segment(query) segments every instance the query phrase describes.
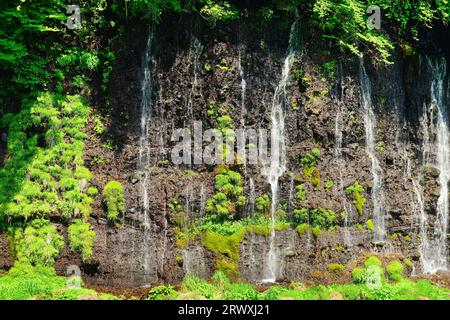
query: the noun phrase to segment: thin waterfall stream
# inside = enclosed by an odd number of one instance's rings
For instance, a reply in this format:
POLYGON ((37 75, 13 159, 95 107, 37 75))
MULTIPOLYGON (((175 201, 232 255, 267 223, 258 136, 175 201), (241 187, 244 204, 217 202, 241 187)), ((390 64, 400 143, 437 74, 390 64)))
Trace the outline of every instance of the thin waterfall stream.
POLYGON ((285 128, 285 115, 283 110, 286 100, 286 88, 289 78, 290 71, 296 54, 293 44, 298 22, 298 15, 291 27, 289 41, 288 52, 284 61, 281 78, 279 83, 275 90, 272 102, 271 115, 271 157, 270 166, 263 169, 263 173, 267 178, 270 185, 272 198, 271 201, 271 221, 270 246, 267 258, 267 264, 265 269, 263 282, 275 282, 280 273, 278 259, 275 247, 275 223, 277 206, 278 184, 279 179, 286 170, 284 126, 285 128))
POLYGON ((151 232, 151 228, 149 206, 149 196, 147 186, 149 175, 148 169, 151 164, 150 157, 149 134, 149 126, 151 102, 152 91, 152 87, 150 65, 153 37, 153 33, 151 30, 148 36, 145 50, 142 61, 143 75, 143 79, 141 84, 140 123, 139 151, 138 156, 138 169, 143 171, 143 177, 140 182, 140 198, 142 206, 141 213, 144 233, 143 242, 143 263, 144 275, 147 276, 150 274, 150 259, 148 247, 148 239, 151 232))
MULTIPOLYGON (((436 214, 433 227, 430 226, 430 220, 427 215, 424 208, 422 198, 418 197, 422 203, 420 213, 420 233, 422 241, 420 247, 422 268, 423 272, 433 274, 440 270, 447 270, 448 266, 448 259, 447 236, 449 209, 449 192, 448 185, 450 178, 450 151, 448 117, 448 108, 445 98, 445 81, 447 70, 446 60, 443 58, 433 61, 427 57, 426 61, 431 74, 430 97, 431 101, 429 105, 428 110, 424 110, 424 114, 430 113, 430 119, 427 119, 428 126, 425 130, 425 145, 424 152, 436 152, 434 164, 439 171, 439 184, 440 186, 439 195, 436 206, 436 214)), ((427 160, 430 155, 425 154, 424 157, 427 160)), ((422 191, 418 186, 418 191, 422 191)), ((423 193, 418 192, 418 196, 423 193)))
POLYGON ((371 93, 371 84, 364 66, 363 56, 360 59, 359 72, 361 96, 361 100, 363 108, 363 112, 366 144, 366 151, 370 159, 371 165, 370 171, 373 178, 373 184, 371 193, 373 206, 374 241, 384 241, 386 236, 385 225, 384 193, 383 188, 383 172, 376 154, 376 150, 375 146, 376 140, 376 134, 377 124, 372 102, 371 93))

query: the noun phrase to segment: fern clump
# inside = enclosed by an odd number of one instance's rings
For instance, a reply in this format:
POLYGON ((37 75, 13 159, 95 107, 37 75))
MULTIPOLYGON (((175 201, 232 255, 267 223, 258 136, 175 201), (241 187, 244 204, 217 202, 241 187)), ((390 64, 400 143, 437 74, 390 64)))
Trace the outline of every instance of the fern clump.
POLYGON ((90 224, 79 219, 76 219, 68 228, 68 235, 69 245, 73 252, 80 252, 83 262, 87 260, 92 256, 95 233, 90 227, 90 224))
POLYGON ((207 202, 206 207, 206 211, 211 215, 213 215, 219 219, 227 219, 225 220, 233 219, 239 207, 244 206, 246 198, 243 194, 244 191, 242 186, 241 175, 237 172, 228 169, 224 169, 216 176, 214 185, 216 192, 207 202))
POLYGON ((363 208, 366 201, 366 198, 361 194, 365 192, 364 188, 360 185, 358 181, 356 181, 351 185, 346 188, 345 191, 348 194, 352 194, 353 198, 353 201, 352 201, 356 208, 358 213, 361 215, 363 214, 363 208))
POLYGON ((123 185, 119 182, 113 180, 108 182, 104 188, 102 193, 105 203, 107 207, 107 216, 109 220, 114 221, 118 219, 119 214, 123 214, 125 211, 125 203, 123 185))

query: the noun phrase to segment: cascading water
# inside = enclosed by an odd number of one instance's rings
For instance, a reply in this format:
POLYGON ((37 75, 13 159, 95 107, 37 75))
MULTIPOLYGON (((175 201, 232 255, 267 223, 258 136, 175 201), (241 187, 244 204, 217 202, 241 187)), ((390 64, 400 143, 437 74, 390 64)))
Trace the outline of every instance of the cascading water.
POLYGON ((241 81, 241 126, 245 126, 246 106, 245 107, 246 91, 247 83, 246 83, 244 70, 242 64, 241 49, 239 49, 239 73, 241 81))
POLYGON ((267 263, 263 282, 274 282, 279 275, 279 270, 278 259, 275 247, 275 216, 277 208, 278 180, 286 169, 284 129, 284 124, 285 117, 283 108, 286 101, 286 88, 291 68, 296 54, 293 43, 297 28, 298 20, 298 16, 291 27, 290 34, 288 52, 283 64, 281 79, 275 90, 272 102, 271 117, 271 152, 270 167, 263 167, 263 173, 267 178, 271 188, 271 223, 270 246, 267 259, 267 263))
POLYGON ((344 209, 345 214, 344 221, 344 240, 346 244, 351 245, 351 237, 347 228, 348 224, 349 215, 351 212, 351 206, 349 206, 345 193, 344 189, 345 189, 343 176, 344 166, 344 160, 342 156, 342 144, 343 140, 342 125, 342 118, 344 103, 344 87, 343 83, 342 68, 340 64, 338 68, 339 82, 339 90, 337 94, 336 105, 338 106, 335 121, 335 126, 334 131, 335 139, 334 156, 337 163, 339 182, 339 188, 342 193, 342 201, 344 209))
POLYGON ((383 241, 385 238, 385 220, 384 199, 382 171, 378 160, 376 156, 375 144, 376 138, 376 119, 371 98, 371 84, 364 66, 363 58, 361 56, 360 61, 359 73, 361 96, 363 110, 366 144, 366 151, 371 161, 371 172, 373 179, 373 184, 371 193, 373 205, 373 207, 374 241, 383 241))
POLYGON ((250 177, 249 180, 249 195, 248 199, 247 210, 246 211, 248 216, 252 216, 254 212, 256 196, 255 193, 255 187, 254 182, 252 177, 250 177))
POLYGON ((148 37, 142 63, 143 69, 143 79, 141 84, 140 125, 139 150, 138 157, 138 166, 139 170, 143 171, 143 177, 140 182, 140 194, 142 207, 141 212, 144 233, 143 248, 144 248, 143 261, 144 276, 150 275, 150 257, 148 247, 148 239, 151 232, 151 228, 149 212, 149 196, 147 188, 147 185, 149 177, 148 169, 151 165, 150 157, 149 134, 149 126, 151 102, 152 88, 150 68, 150 64, 153 36, 153 32, 150 30, 148 37))
POLYGON ((201 184, 200 193, 200 213, 199 211, 200 217, 204 217, 205 213, 205 204, 206 202, 205 197, 205 193, 204 186, 205 185, 201 184))
POLYGON ((189 51, 189 60, 192 61, 191 67, 193 76, 191 89, 189 95, 187 103, 187 107, 188 115, 192 117, 193 115, 193 98, 197 92, 196 92, 198 84, 199 59, 200 58, 203 47, 199 40, 194 36, 192 36, 191 41, 191 47, 189 51))
MULTIPOLYGON (((425 156, 428 158, 427 152, 436 151, 435 164, 439 172, 439 178, 440 190, 436 208, 436 217, 432 228, 429 222, 422 203, 422 208, 420 218, 420 232, 422 241, 420 249, 421 251, 421 259, 423 272, 428 273, 435 273, 439 270, 446 270, 448 266, 447 234, 449 210, 449 192, 448 185, 450 178, 450 149, 448 119, 448 107, 445 100, 445 86, 444 82, 446 77, 447 67, 445 59, 443 58, 433 61, 427 57, 427 62, 431 75, 431 83, 430 90, 431 102, 429 106, 430 119, 427 119, 428 127, 424 130, 426 139, 424 149, 425 156), (432 138, 434 139, 434 144, 430 139, 432 138)), ((424 111, 424 116, 428 113, 424 111)))

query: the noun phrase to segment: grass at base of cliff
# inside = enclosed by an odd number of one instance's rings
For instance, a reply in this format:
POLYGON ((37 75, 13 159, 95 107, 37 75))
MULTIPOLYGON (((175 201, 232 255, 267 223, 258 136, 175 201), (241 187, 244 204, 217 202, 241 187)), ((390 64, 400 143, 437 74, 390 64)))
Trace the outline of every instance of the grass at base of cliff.
POLYGON ((118 299, 114 296, 109 294, 99 294, 93 290, 82 288, 68 288, 66 284, 66 278, 56 275, 54 269, 46 267, 33 267, 29 265, 21 264, 17 264, 7 273, 0 276, 0 300, 89 300, 101 300, 118 299))
MULTIPOLYGON (((413 281, 408 279, 401 279, 400 281, 391 283, 384 283, 378 287, 371 288, 364 284, 324 285, 318 285, 307 288, 302 286, 284 287, 278 285, 274 285, 262 292, 258 291, 257 288, 250 284, 241 282, 233 283, 227 280, 225 276, 220 272, 216 272, 213 276, 212 282, 189 275, 184 279, 180 290, 171 292, 170 296, 159 296, 152 294, 148 297, 153 300, 161 300, 159 298, 203 300, 209 299, 216 300, 450 300, 450 290, 448 289, 439 287, 426 280, 413 281)), ((166 292, 159 287, 157 291, 166 292)))

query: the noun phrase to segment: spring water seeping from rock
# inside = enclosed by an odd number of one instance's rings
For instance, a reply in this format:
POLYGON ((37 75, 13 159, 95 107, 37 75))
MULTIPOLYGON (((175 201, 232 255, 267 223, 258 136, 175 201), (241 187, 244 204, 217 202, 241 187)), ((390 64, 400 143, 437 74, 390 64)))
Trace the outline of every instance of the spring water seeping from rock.
POLYGON ((246 82, 244 69, 242 65, 242 56, 241 51, 244 49, 239 48, 238 58, 239 62, 239 71, 241 91, 241 126, 245 126, 246 106, 245 107, 246 94, 247 82, 246 82))
POLYGON ((263 167, 263 175, 266 176, 271 189, 271 221, 270 246, 267 258, 267 262, 265 269, 263 282, 274 282, 280 274, 279 263, 275 246, 275 217, 277 209, 278 182, 280 177, 286 170, 284 127, 285 121, 284 107, 286 100, 286 88, 288 81, 290 72, 296 53, 294 46, 295 37, 298 23, 298 16, 291 27, 289 41, 289 45, 287 55, 284 61, 281 78, 275 90, 272 102, 271 111, 271 152, 270 165, 263 167))
POLYGON ((144 54, 142 60, 142 71, 143 77, 141 85, 140 122, 139 150, 138 155, 138 169, 143 172, 143 176, 140 182, 140 193, 142 224, 144 232, 143 243, 143 261, 144 277, 146 277, 146 281, 148 281, 148 277, 153 274, 150 264, 151 263, 150 252, 149 239, 151 235, 151 225, 149 207, 149 196, 147 186, 149 178, 148 168, 150 167, 151 163, 150 159, 149 130, 150 110, 151 106, 152 86, 151 79, 150 64, 153 36, 153 32, 150 30, 148 37, 144 54))
POLYGON ((344 240, 346 245, 351 245, 351 236, 348 229, 349 221, 349 216, 351 212, 351 207, 348 203, 347 198, 345 192, 344 177, 345 167, 345 161, 343 157, 343 151, 342 147, 343 141, 343 116, 345 112, 344 103, 344 81, 342 71, 342 67, 339 63, 338 70, 338 77, 339 81, 338 89, 336 95, 336 102, 337 108, 334 129, 334 136, 335 140, 334 151, 334 156, 338 172, 338 180, 339 190, 341 190, 341 199, 343 208, 345 213, 344 222, 344 240))
POLYGON ((373 184, 371 194, 373 206, 373 212, 372 216, 374 227, 374 241, 383 241, 385 238, 385 218, 384 199, 382 170, 377 157, 375 148, 377 123, 375 114, 373 108, 371 96, 371 84, 364 66, 363 57, 360 58, 359 74, 361 97, 361 101, 363 108, 364 125, 365 129, 366 151, 370 159, 371 165, 370 171, 373 178, 373 184))
POLYGON ((430 71, 431 78, 430 93, 431 102, 428 106, 428 110, 424 110, 424 116, 428 117, 424 129, 424 159, 430 161, 429 158, 434 159, 434 164, 439 171, 439 182, 440 188, 439 195, 436 206, 436 215, 433 225, 422 206, 420 217, 420 232, 422 241, 420 246, 422 267, 424 273, 435 273, 439 270, 447 270, 448 264, 447 231, 448 227, 449 207, 449 192, 448 185, 450 178, 450 150, 448 116, 449 110, 446 99, 445 88, 445 82, 447 70, 446 60, 443 58, 433 61, 427 57, 427 65, 430 71))

